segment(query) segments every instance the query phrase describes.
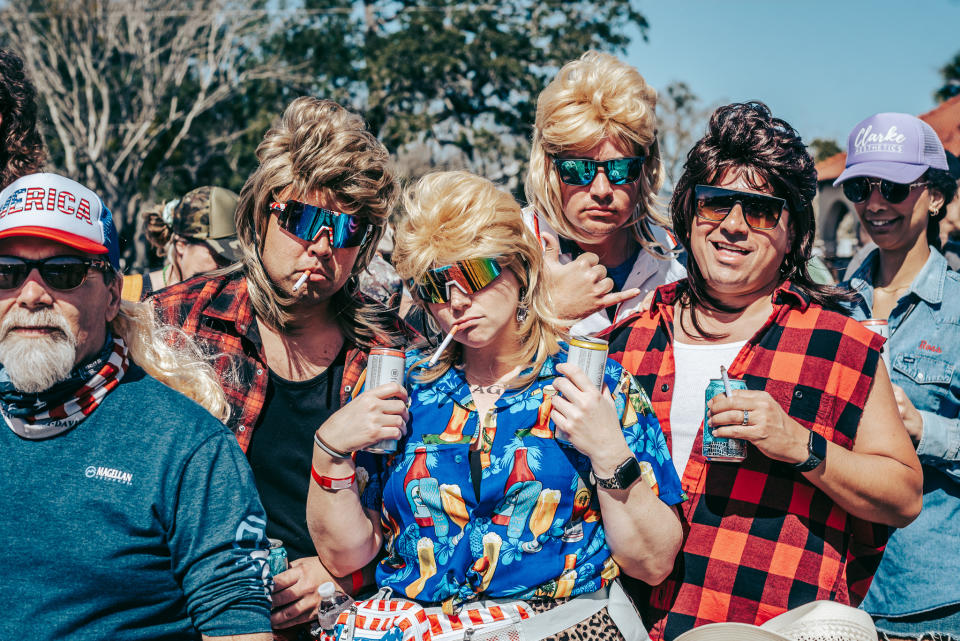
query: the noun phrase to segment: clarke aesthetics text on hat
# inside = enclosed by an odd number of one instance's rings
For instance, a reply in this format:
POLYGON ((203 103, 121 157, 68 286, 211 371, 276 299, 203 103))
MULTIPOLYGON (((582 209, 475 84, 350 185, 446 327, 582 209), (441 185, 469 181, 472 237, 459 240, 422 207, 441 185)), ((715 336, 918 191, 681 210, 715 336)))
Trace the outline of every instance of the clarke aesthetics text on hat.
POLYGON ((931 126, 919 118, 908 114, 887 112, 875 114, 856 125, 848 137, 846 168, 834 182, 835 186, 851 178, 863 176, 880 178, 903 184, 911 183, 920 177, 929 168, 948 170, 946 155, 937 135, 931 126))

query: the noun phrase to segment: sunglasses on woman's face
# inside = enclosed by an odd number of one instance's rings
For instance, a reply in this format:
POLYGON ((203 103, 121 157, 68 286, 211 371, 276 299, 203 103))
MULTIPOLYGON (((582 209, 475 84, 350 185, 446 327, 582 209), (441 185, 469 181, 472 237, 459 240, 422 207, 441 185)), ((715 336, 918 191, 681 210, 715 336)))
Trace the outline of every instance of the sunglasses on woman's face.
POLYGON ((91 267, 106 273, 112 268, 107 261, 100 259, 92 259, 75 256, 56 256, 38 260, 30 260, 9 256, 0 256, 0 290, 16 289, 22 285, 34 268, 38 270, 41 277, 48 286, 57 290, 68 291, 79 287, 85 280, 91 267))
POLYGON ((854 177, 841 183, 845 195, 852 203, 860 203, 866 201, 871 195, 874 186, 878 186, 882 197, 891 204, 897 204, 904 201, 915 187, 925 185, 926 181, 920 181, 908 184, 900 183, 884 179, 861 177, 854 177))
POLYGON ((421 283, 414 283, 413 287, 421 300, 430 303, 445 303, 450 300, 452 287, 458 288, 465 294, 471 294, 479 291, 489 285, 502 273, 502 269, 498 262, 497 258, 476 258, 457 262, 427 271, 421 283))
POLYGON ((719 223, 723 221, 736 205, 740 205, 745 222, 753 230, 768 230, 776 228, 786 203, 785 199, 773 196, 704 185, 695 185, 696 215, 703 220, 719 223))
POLYGON ((277 213, 279 225, 285 231, 305 241, 316 242, 322 234, 326 234, 331 247, 335 249, 361 246, 372 228, 371 224, 364 224, 358 216, 336 212, 317 206, 305 204, 295 200, 289 200, 284 203, 274 202, 270 205, 271 212, 277 213))
POLYGON ((596 176, 598 169, 602 167, 609 182, 614 185, 622 185, 635 182, 640 178, 644 160, 644 156, 635 156, 598 161, 589 159, 557 158, 552 159, 561 181, 567 185, 582 186, 590 184, 596 176))

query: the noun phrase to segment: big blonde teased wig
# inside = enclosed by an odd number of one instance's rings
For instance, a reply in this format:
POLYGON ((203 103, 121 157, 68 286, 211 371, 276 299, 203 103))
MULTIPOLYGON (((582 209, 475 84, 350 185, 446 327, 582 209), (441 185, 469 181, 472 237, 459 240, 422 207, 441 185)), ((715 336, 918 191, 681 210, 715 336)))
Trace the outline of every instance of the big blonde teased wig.
MULTIPOLYGON (((512 382, 515 387, 524 386, 534 379, 548 356, 559 351, 558 341, 566 336, 566 326, 552 312, 549 288, 542 286, 543 259, 541 245, 523 222, 520 206, 510 195, 500 190, 489 180, 461 171, 430 173, 405 192, 403 201, 405 214, 396 228, 393 263, 401 278, 421 282, 429 269, 467 259, 499 256, 501 267, 511 270, 518 279, 521 289, 519 304, 528 308, 527 318, 518 326, 518 340, 512 365, 532 366, 532 371, 512 382)), ((462 358, 462 348, 455 342, 443 354, 435 366, 421 373, 421 380, 429 381, 437 379, 462 358)), ((422 308, 436 328, 436 323, 426 303, 413 292, 415 304, 422 308)))
POLYGON ((655 240, 649 224, 669 225, 669 218, 659 211, 656 195, 663 183, 663 170, 657 138, 657 124, 655 110, 657 95, 635 68, 608 54, 589 50, 579 58, 564 65, 538 98, 530 160, 525 185, 525 193, 529 204, 563 236, 581 242, 591 242, 564 216, 559 176, 552 162, 552 157, 578 157, 609 137, 634 153, 645 157, 640 183, 640 193, 636 210, 629 223, 635 238, 645 250, 659 258, 666 256, 671 248, 663 247, 655 240))
MULTIPOLYGON (((293 320, 288 308, 296 301, 271 281, 260 261, 270 214, 269 205, 289 186, 294 198, 313 192, 320 192, 334 198, 344 213, 358 215, 375 227, 361 247, 351 273, 349 284, 365 269, 374 255, 399 192, 386 148, 368 131, 362 118, 332 101, 302 97, 295 100, 287 107, 278 124, 266 133, 256 151, 260 164, 242 188, 235 216, 237 233, 244 252, 242 268, 247 278, 249 295, 257 317, 280 330, 288 327, 293 320)), ((356 344, 368 346, 379 331, 375 314, 347 291, 345 287, 333 295, 331 308, 338 311, 337 321, 344 334, 356 344)))
POLYGON ((222 422, 226 422, 230 413, 230 408, 218 376, 207 358, 190 338, 178 328, 157 323, 153 304, 122 301, 117 315, 109 324, 111 331, 125 342, 131 359, 147 373, 169 387, 196 401, 222 422))

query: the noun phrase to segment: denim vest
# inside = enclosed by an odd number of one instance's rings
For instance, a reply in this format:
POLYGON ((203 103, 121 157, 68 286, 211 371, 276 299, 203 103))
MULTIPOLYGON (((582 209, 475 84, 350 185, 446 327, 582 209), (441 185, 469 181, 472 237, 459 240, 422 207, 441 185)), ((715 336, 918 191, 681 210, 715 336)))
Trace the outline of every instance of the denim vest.
MULTIPOLYGON (((923 508, 917 519, 905 528, 893 532, 871 587, 861 607, 873 615, 891 617, 911 615, 960 602, 960 436, 960 274, 948 270, 947 260, 931 247, 931 255, 905 295, 900 298, 888 318, 890 335, 885 351, 893 383, 902 387, 923 418, 923 434, 917 449, 924 473, 923 508)), ((853 317, 860 320, 872 317, 873 280, 879 252, 874 250, 845 285, 859 292, 862 298, 852 309, 853 317)))

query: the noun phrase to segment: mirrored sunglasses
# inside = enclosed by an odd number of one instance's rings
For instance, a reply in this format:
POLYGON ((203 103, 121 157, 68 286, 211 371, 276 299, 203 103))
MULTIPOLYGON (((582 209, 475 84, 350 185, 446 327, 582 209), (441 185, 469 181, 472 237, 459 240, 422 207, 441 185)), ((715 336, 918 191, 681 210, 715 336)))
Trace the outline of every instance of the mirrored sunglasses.
POLYGON ((48 286, 58 290, 67 291, 77 288, 84 282, 91 268, 107 273, 113 269, 107 260, 93 259, 74 256, 56 256, 38 260, 30 260, 9 256, 0 256, 0 290, 16 289, 22 285, 34 268, 38 270, 42 279, 48 286))
POLYGON ((332 211, 318 206, 310 205, 294 200, 289 200, 284 203, 272 202, 269 211, 277 213, 279 225, 284 230, 305 241, 316 242, 322 234, 326 234, 332 249, 361 246, 373 226, 365 223, 357 216, 332 211))
POLYGON ((424 276, 423 283, 414 283, 413 288, 422 301, 432 303, 445 303, 449 301, 452 287, 459 288, 464 294, 471 294, 481 290, 493 282, 502 272, 502 268, 495 257, 493 258, 481 258, 459 261, 452 264, 429 270, 424 276))
POLYGON ((582 186, 590 184, 597 174, 598 168, 602 167, 609 182, 614 185, 621 185, 635 182, 640 178, 644 160, 644 156, 635 156, 598 161, 589 159, 561 158, 552 158, 554 165, 562 182, 569 185, 582 186))
POLYGON ((722 222, 736 205, 740 205, 746 225, 755 230, 770 230, 777 226, 786 203, 785 199, 769 195, 728 189, 705 185, 695 185, 696 214, 699 218, 712 222, 722 222))
POLYGON ((908 184, 900 183, 884 179, 861 177, 856 177, 844 181, 841 185, 845 196, 853 203, 859 203, 867 200, 875 186, 879 187, 881 196, 891 204, 897 204, 904 201, 915 187, 926 185, 926 181, 920 181, 908 184))

